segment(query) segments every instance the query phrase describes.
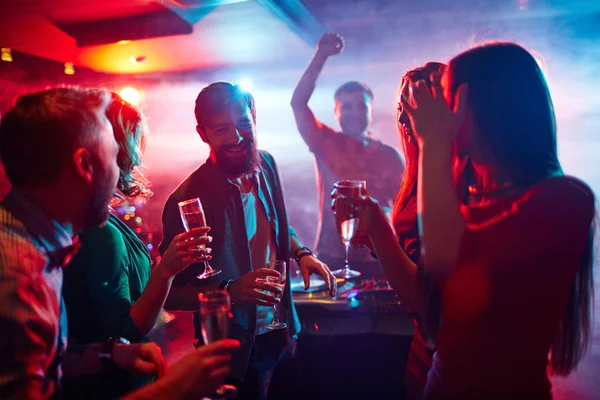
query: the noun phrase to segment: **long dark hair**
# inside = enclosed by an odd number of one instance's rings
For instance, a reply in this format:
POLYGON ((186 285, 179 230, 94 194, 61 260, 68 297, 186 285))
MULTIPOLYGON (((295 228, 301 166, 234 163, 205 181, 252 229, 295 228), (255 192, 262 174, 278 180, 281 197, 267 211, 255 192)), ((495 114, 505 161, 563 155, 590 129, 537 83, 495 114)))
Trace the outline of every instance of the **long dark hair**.
MULTIPOLYGON (((416 197, 417 188, 418 166, 419 151, 418 146, 410 125, 407 115, 398 107, 397 119, 397 126, 406 166, 405 167, 402 179, 402 185, 395 201, 392 215, 395 223, 396 217, 406 206, 411 198, 416 197)), ((421 80, 428 82, 432 73, 438 73, 442 74, 446 69, 446 65, 438 62, 429 62, 423 66, 407 71, 402 78, 399 90, 399 97, 403 86, 407 84, 421 80)))
POLYGON ((474 121, 479 141, 486 155, 495 163, 506 171, 512 183, 521 187, 528 187, 551 176, 558 176, 563 174, 558 157, 554 108, 544 76, 533 56, 520 46, 512 43, 490 43, 459 54, 449 64, 447 76, 447 87, 453 99, 460 84, 468 84, 468 102, 473 112, 474 121))
MULTIPOLYGON (((558 157, 554 108, 545 78, 534 57, 523 48, 513 43, 490 43, 464 52, 450 61, 446 77, 447 97, 454 99, 460 84, 468 84, 468 102, 472 111, 478 143, 487 157, 496 165, 502 167, 513 184, 525 188, 550 177, 564 175, 558 157)), ((553 372, 559 375, 567 375, 572 372, 584 355, 590 340, 593 300, 593 257, 594 227, 591 226, 587 245, 579 266, 560 325, 550 351, 550 362, 553 372)))

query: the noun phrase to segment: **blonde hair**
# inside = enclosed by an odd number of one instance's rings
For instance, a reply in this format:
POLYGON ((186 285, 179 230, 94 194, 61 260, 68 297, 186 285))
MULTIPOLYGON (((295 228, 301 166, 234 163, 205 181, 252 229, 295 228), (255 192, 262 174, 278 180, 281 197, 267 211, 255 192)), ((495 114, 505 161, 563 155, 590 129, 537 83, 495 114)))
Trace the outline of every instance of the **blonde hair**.
POLYGON ((144 116, 140 110, 135 106, 125 101, 117 93, 112 93, 112 97, 110 105, 108 106, 106 114, 113 128, 115 139, 119 147, 117 162, 120 170, 120 174, 117 187, 123 194, 131 198, 140 197, 147 197, 153 194, 149 188, 149 182, 144 175, 142 170, 143 166, 142 157, 146 142, 147 127, 144 116))

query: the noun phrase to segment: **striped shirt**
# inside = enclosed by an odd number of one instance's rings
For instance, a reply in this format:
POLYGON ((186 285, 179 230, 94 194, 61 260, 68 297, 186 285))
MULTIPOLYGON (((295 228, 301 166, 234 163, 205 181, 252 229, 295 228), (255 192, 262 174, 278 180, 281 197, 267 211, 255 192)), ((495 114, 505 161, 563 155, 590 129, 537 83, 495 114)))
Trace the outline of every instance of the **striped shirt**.
POLYGON ((0 398, 12 398, 43 399, 60 397, 61 361, 66 344, 67 331, 66 316, 61 295, 63 276, 62 268, 74 246, 69 233, 55 221, 51 220, 36 204, 14 190, 6 196, 0 207, 0 398))

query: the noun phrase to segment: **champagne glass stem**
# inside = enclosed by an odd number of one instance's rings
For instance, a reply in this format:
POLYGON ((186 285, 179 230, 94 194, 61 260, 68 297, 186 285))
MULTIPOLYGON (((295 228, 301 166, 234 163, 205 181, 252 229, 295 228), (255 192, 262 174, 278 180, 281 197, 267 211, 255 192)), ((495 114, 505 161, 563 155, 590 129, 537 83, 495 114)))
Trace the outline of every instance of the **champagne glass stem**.
POLYGON ((348 241, 345 241, 345 268, 344 266, 345 273, 348 273, 349 269, 349 254, 350 244, 350 240, 346 240, 348 241))
POLYGON ((278 315, 277 305, 275 303, 273 306, 274 313, 273 324, 279 324, 278 315))
POLYGON ((199 279, 205 279, 218 274, 221 273, 221 270, 215 271, 206 260, 203 263, 204 268, 204 272, 196 277, 199 279))
POLYGON ((212 273, 213 270, 209 263, 206 261, 203 262, 203 263, 205 270, 206 273, 212 273))

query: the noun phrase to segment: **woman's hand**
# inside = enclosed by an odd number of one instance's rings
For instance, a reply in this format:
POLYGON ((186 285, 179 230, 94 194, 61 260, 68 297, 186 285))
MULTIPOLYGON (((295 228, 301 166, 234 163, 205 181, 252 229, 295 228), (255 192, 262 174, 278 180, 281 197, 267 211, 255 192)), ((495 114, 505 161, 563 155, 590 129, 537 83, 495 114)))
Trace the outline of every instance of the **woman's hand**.
MULTIPOLYGON (((356 232, 351 242, 352 247, 356 248, 367 247, 371 252, 375 252, 371 241, 369 237, 359 227, 356 232)), ((359 224, 360 226, 360 221, 359 224)))
POLYGON ((370 196, 366 188, 361 188, 362 197, 357 199, 351 199, 340 195, 336 188, 331 193, 332 202, 331 203, 331 208, 334 212, 334 215, 338 224, 338 219, 344 220, 344 215, 351 213, 355 213, 358 206, 359 226, 351 242, 352 247, 359 247, 366 246, 373 252, 373 246, 368 234, 373 223, 377 224, 380 223, 380 217, 382 214, 385 221, 385 214, 377 201, 370 196))
POLYGON ((162 257, 160 262, 157 267, 162 269, 169 276, 174 276, 192 264, 208 261, 212 258, 210 255, 212 249, 204 247, 212 241, 212 237, 206 235, 210 231, 209 227, 192 228, 189 232, 181 233, 175 237, 162 257))
POLYGON ((431 77, 430 86, 423 79, 409 85, 409 96, 402 95, 400 103, 402 108, 408 115, 415 135, 420 146, 427 142, 434 142, 438 143, 442 140, 449 145, 455 140, 466 116, 467 92, 466 84, 460 86, 453 101, 454 105, 452 109, 444 97, 440 81, 440 74, 434 73, 431 77))
POLYGON ((344 220, 346 215, 357 214, 359 219, 359 224, 356 239, 351 242, 354 244, 359 245, 363 244, 368 246, 367 241, 370 243, 368 236, 374 231, 380 228, 383 224, 387 224, 386 216, 378 201, 370 196, 366 195, 351 199, 345 196, 339 195, 334 191, 331 195, 335 197, 332 201, 331 207, 337 220, 344 220))

